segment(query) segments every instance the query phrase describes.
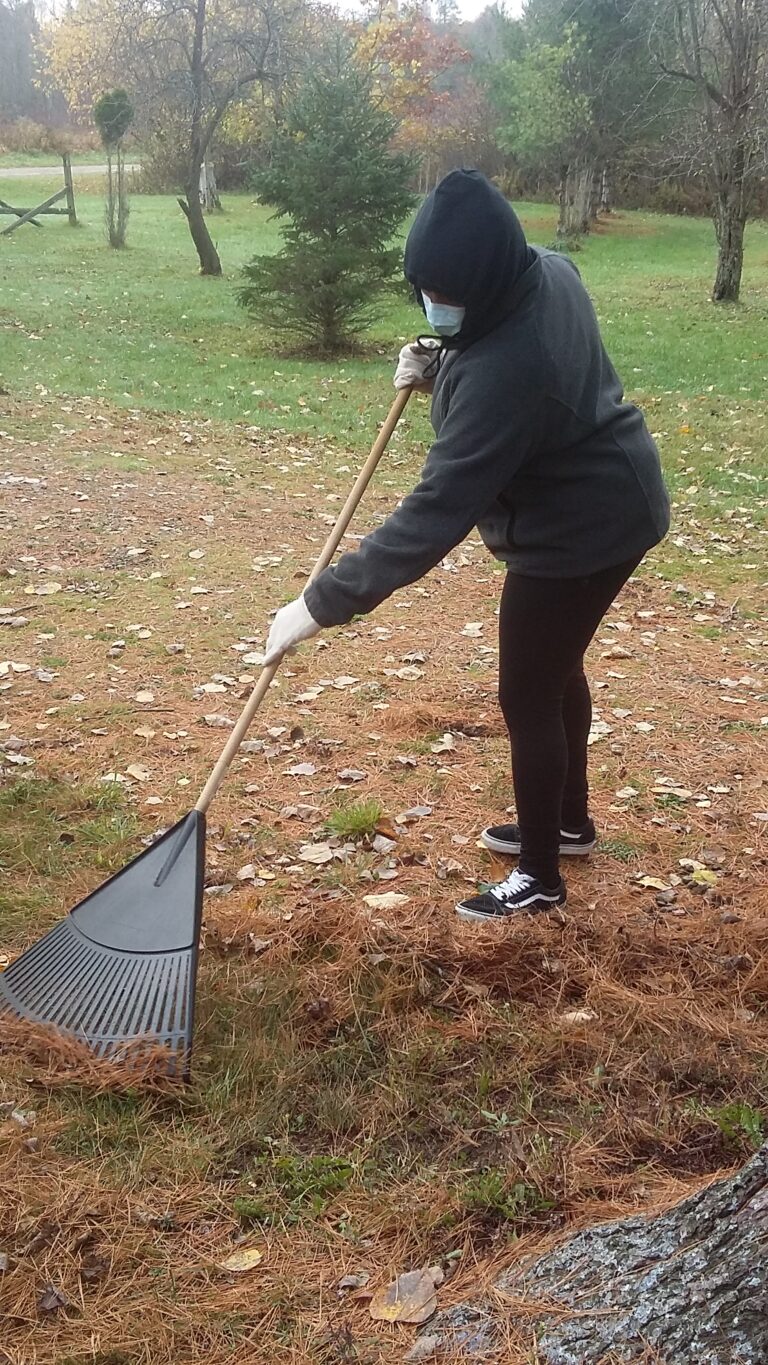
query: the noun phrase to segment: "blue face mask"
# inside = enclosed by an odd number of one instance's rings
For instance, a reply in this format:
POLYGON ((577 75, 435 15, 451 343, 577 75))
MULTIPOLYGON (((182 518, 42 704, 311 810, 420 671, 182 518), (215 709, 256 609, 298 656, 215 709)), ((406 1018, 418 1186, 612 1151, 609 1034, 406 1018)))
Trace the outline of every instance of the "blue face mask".
POLYGON ((422 293, 422 298, 428 323, 434 332, 439 335, 452 336, 456 335, 462 327, 466 311, 465 307, 434 303, 426 294, 422 293))

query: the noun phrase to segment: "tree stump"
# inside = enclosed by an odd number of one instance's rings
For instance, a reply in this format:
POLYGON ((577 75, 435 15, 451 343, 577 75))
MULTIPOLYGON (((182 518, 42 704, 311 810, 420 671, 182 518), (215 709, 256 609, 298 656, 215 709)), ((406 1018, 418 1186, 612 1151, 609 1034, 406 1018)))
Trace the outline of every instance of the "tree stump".
POLYGON ((659 1217, 634 1216, 584 1231, 550 1253, 520 1266, 503 1278, 496 1288, 511 1300, 508 1311, 501 1300, 450 1309, 431 1322, 425 1332, 440 1339, 436 1350, 461 1350, 476 1360, 503 1361, 503 1327, 519 1330, 527 1324, 535 1341, 539 1365, 622 1365, 626 1362, 653 1361, 665 1365, 765 1365, 768 1360, 768 1143, 737 1174, 710 1185, 659 1217))

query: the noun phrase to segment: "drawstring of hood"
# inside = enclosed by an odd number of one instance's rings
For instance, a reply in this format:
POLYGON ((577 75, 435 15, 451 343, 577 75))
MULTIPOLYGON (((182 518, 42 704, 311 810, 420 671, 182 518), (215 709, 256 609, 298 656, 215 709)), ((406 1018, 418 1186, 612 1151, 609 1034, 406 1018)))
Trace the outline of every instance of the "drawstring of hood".
POLYGON ((467 310, 459 333, 436 338, 440 344, 435 373, 439 370, 444 354, 451 349, 462 350, 494 329, 513 311, 521 282, 528 271, 539 264, 536 252, 529 246, 516 213, 498 189, 476 170, 456 170, 447 175, 423 202, 407 238, 403 271, 423 312, 422 290, 439 293, 467 310))

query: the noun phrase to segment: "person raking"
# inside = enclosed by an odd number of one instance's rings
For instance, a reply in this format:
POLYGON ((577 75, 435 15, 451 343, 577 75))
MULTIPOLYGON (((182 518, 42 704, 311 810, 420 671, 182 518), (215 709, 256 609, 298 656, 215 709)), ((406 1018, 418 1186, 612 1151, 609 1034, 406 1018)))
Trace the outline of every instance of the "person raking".
POLYGON ((421 206, 406 241, 404 272, 436 338, 403 347, 395 375, 396 388, 411 386, 433 392, 431 418, 436 436, 418 484, 385 521, 274 617, 264 659, 269 663, 325 627, 346 624, 433 569, 476 526, 487 548, 507 566, 499 613, 499 701, 510 736, 517 823, 492 825, 481 835, 486 846, 497 854, 519 856, 518 866, 502 881, 456 905, 462 919, 487 922, 564 905, 567 897, 559 859, 590 854, 597 840, 588 807, 587 750, 592 711, 583 655, 605 614, 644 556, 669 530, 669 504, 657 450, 639 409, 624 399, 622 385, 604 349, 595 312, 575 266, 563 255, 528 245, 517 216, 502 194, 476 170, 458 170, 445 177, 421 206))

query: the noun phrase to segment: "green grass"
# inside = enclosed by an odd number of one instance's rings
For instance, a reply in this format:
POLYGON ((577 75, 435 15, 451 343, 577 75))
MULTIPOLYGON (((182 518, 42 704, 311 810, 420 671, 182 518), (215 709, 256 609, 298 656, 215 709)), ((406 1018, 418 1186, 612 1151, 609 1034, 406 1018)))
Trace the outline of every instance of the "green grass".
MULTIPOLYGON (((382 301, 365 356, 324 363, 285 357, 239 308, 235 296, 240 268, 252 254, 277 248, 280 231, 268 212, 245 195, 225 197, 225 212, 210 221, 226 269, 224 280, 199 279, 187 227, 173 197, 133 196, 128 251, 112 253, 104 242, 101 198, 83 179, 77 196, 81 227, 75 232, 62 220, 48 220, 39 232, 26 227, 0 243, 2 383, 14 393, 35 395, 41 386, 56 393, 99 395, 124 406, 159 408, 347 439, 357 433, 367 414, 384 412, 390 398, 392 365, 400 344, 419 330, 421 316, 402 292, 382 301)), ((720 396, 739 400, 762 397, 768 373, 768 232, 763 223, 749 226, 744 297, 740 308, 714 307, 707 298, 715 258, 712 230, 708 221, 633 214, 619 216, 587 243, 577 263, 594 297, 610 351, 631 392, 706 395, 711 387, 720 396)), ((541 205, 519 205, 523 220, 533 240, 552 240, 555 213, 541 205)), ((5 180, 4 197, 26 200, 33 188, 43 197, 48 183, 5 180)))
POLYGON ((331 814, 327 823, 329 830, 338 837, 348 839, 360 839, 372 837, 384 813, 381 804, 374 799, 339 806, 331 814))
MULTIPOLYGON (((59 153, 50 151, 27 150, 25 151, 8 151, 0 152, 0 169, 9 169, 38 166, 49 168, 58 167, 61 158, 59 153)), ((88 151, 71 153, 71 160, 74 170, 79 165, 102 165, 105 161, 105 153, 102 148, 88 151)), ((136 154, 129 152, 127 158, 130 163, 137 159, 136 154)))
POLYGON ((83 869, 92 869, 104 879, 123 864, 134 850, 139 823, 126 806, 124 794, 118 784, 75 785, 48 779, 22 778, 0 788, 0 925, 4 933, 18 930, 45 910, 54 915, 60 908, 60 887, 83 869))

